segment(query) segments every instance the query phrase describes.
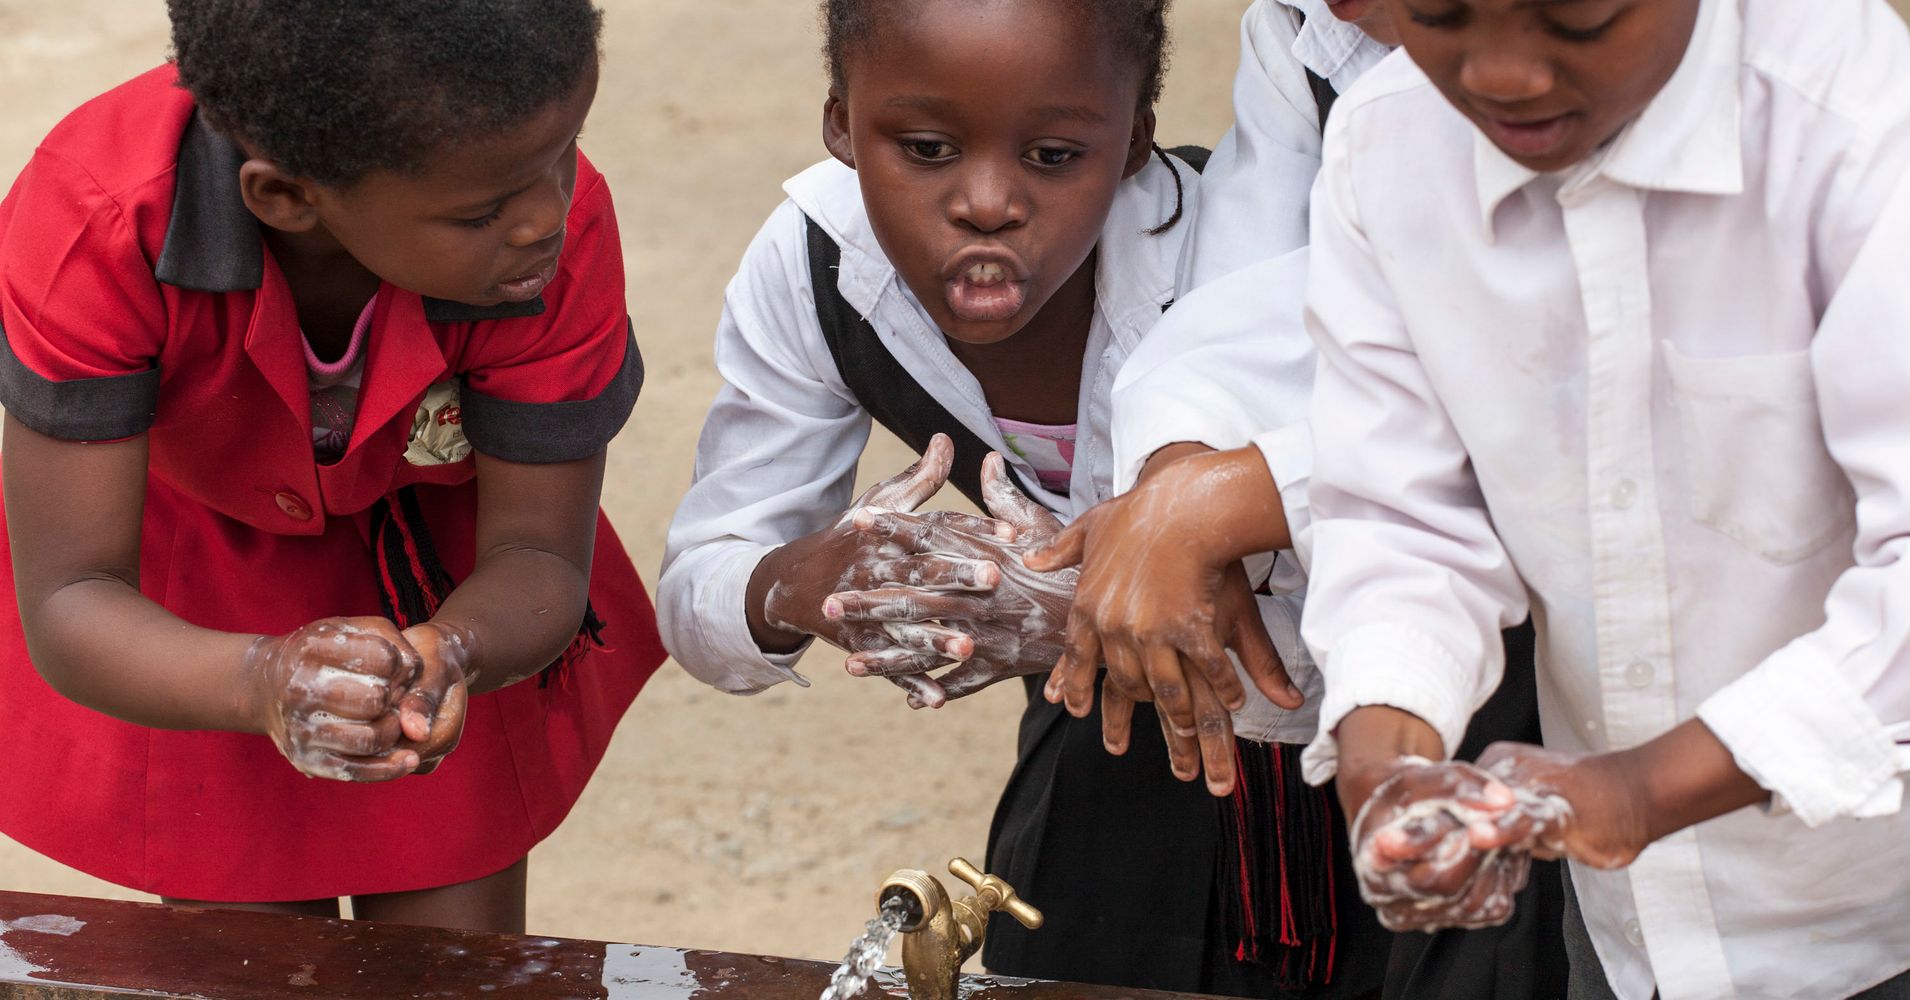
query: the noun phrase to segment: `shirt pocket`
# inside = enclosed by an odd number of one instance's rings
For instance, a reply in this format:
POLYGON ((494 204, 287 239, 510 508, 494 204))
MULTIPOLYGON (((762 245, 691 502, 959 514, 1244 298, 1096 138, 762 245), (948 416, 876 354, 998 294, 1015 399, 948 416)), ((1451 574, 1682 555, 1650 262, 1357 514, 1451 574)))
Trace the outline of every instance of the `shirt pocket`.
POLYGON ((1664 347, 1672 400, 1682 430, 1691 517, 1773 564, 1792 564, 1809 557, 1845 533, 1854 521, 1854 493, 1845 474, 1830 456, 1823 437, 1809 351, 1719 358, 1689 358, 1667 340, 1664 347))

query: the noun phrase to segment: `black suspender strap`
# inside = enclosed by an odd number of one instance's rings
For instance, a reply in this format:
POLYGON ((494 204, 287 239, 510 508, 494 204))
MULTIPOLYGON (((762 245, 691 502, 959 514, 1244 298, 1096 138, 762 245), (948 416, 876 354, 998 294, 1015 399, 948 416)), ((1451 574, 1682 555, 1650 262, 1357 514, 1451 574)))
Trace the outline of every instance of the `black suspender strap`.
POLYGON ((1170 148, 1167 152, 1187 163, 1197 174, 1203 173, 1209 163, 1212 153, 1210 149, 1197 145, 1184 145, 1170 148))
MULTIPOLYGON (((1329 115, 1339 95, 1328 81, 1308 67, 1305 72, 1316 103, 1319 128, 1324 132, 1329 115)), ((1303 27, 1306 20, 1305 13, 1294 7, 1294 12, 1303 27)))
POLYGON ((1317 105, 1319 125, 1324 132, 1329 115, 1338 97, 1337 93, 1328 81, 1309 69, 1306 74, 1317 105))
POLYGON ((981 465, 991 448, 955 417, 896 360, 873 326, 843 298, 837 284, 841 249, 813 219, 806 219, 809 264, 817 315, 824 339, 846 386, 869 415, 920 454, 926 450, 935 432, 947 433, 954 442, 955 456, 949 482, 977 506, 986 510, 981 494, 981 465))

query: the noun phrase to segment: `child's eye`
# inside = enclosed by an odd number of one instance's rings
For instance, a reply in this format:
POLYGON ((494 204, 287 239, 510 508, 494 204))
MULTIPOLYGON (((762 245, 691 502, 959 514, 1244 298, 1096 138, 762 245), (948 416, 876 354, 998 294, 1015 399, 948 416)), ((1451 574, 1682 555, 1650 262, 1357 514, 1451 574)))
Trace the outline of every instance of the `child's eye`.
POLYGON ((1073 149, 1047 147, 1032 149, 1025 157, 1043 167, 1058 167, 1068 164, 1082 155, 1080 151, 1073 149))
POLYGON ((1548 30, 1559 39, 1574 42, 1593 42, 1604 36, 1622 15, 1616 15, 1601 24, 1587 28, 1578 28, 1548 20, 1548 30))
POLYGON ((1415 23, 1432 29, 1446 29, 1458 27, 1464 19, 1464 8, 1453 8, 1443 13, 1433 14, 1408 6, 1410 19, 1415 23))
POLYGON ((479 218, 459 219, 453 220, 459 225, 471 228, 481 229, 487 227, 501 217, 503 205, 499 205, 487 214, 479 218))
POLYGON ((904 140, 901 145, 910 156, 923 161, 940 161, 950 158, 954 153, 953 146, 949 143, 937 140, 904 140))

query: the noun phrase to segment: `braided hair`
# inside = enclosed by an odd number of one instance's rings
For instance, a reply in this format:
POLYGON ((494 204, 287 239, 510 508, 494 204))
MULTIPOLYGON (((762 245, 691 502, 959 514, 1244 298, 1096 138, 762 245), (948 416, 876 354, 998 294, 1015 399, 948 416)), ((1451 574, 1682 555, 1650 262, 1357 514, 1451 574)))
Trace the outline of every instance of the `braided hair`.
MULTIPOLYGON (((1141 99, 1144 107, 1152 107, 1160 100, 1170 48, 1167 14, 1174 0, 1055 0, 1072 4, 1082 19, 1134 60, 1142 72, 1141 99)), ((846 93, 846 64, 850 53, 871 40, 886 18, 898 15, 909 0, 822 0, 820 11, 824 36, 824 52, 832 88, 838 94, 846 93)), ((1157 143, 1153 152, 1171 170, 1176 188, 1176 207, 1170 219, 1146 235, 1160 235, 1172 229, 1184 216, 1184 185, 1178 169, 1157 143)))
POLYGON ((598 60, 601 13, 591 0, 168 0, 173 50, 181 85, 191 91, 210 124, 229 135, 246 139, 290 173, 332 186, 347 186, 374 170, 415 172, 433 152, 464 139, 507 130, 572 92, 598 60))

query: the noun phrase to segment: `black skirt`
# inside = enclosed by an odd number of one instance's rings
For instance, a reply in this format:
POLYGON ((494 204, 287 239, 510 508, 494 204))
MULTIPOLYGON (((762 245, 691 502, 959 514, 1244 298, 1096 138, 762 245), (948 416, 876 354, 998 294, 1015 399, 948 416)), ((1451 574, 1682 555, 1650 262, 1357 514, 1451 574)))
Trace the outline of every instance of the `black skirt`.
MULTIPOLYGON (((1046 915, 1044 929, 1031 932, 999 913, 992 919, 982 958, 987 969, 1001 974, 1115 986, 1282 1000, 1342 1000, 1382 992, 1386 1000, 1551 1000, 1563 996, 1566 968, 1561 932, 1563 901, 1555 863, 1537 863, 1510 924, 1489 930, 1396 935, 1385 932, 1358 895, 1345 838, 1331 840, 1334 892, 1339 928, 1331 978, 1325 986, 1299 991, 1282 988, 1280 976, 1258 963, 1240 961, 1222 915, 1226 902, 1217 870, 1223 851, 1220 803, 1200 784, 1174 779, 1152 706, 1137 705, 1130 751, 1118 758, 1102 747, 1099 708, 1080 721, 1040 697, 1040 678, 1029 678, 1016 766, 993 817, 988 867, 1046 915)), ((1508 631, 1505 681, 1470 726, 1460 755, 1469 760, 1497 740, 1539 741, 1530 625, 1508 631)))
POLYGON ((989 849, 990 870, 1002 876, 1047 918, 1042 930, 1030 932, 999 913, 992 919, 984 947, 983 964, 994 973, 1110 986, 1286 1000, 1337 1000, 1367 996, 1381 987, 1393 936, 1385 932, 1358 896, 1343 841, 1325 862, 1336 865, 1340 931, 1329 985, 1299 992, 1282 989, 1272 969, 1239 960, 1223 924, 1217 867, 1222 851, 1221 805, 1201 783, 1175 779, 1152 705, 1137 705, 1129 752, 1117 758, 1103 748, 1098 700, 1090 717, 1078 721, 1040 696, 1040 679, 1031 679, 1020 734, 1018 762, 995 814, 989 849))

